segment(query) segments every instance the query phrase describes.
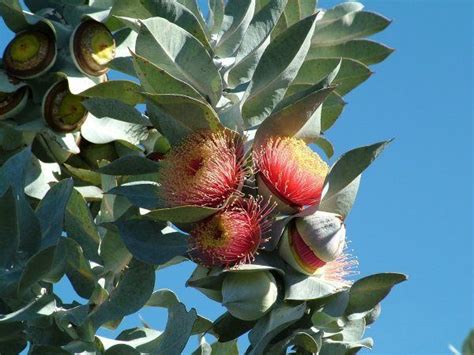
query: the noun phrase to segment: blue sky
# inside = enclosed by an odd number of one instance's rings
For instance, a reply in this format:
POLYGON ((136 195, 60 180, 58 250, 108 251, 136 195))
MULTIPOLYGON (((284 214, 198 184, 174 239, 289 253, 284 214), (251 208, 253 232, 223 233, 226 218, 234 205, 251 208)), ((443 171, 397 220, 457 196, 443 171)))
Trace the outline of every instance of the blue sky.
MULTIPOLYGON (((392 19, 392 26, 374 38, 396 48, 396 52, 383 63, 373 67, 375 75, 345 98, 348 103, 342 116, 327 136, 335 144, 337 156, 352 148, 395 137, 394 141, 364 175, 356 204, 347 221, 348 234, 354 254, 358 256, 360 276, 387 271, 403 272, 409 275, 409 281, 396 287, 382 305, 382 316, 365 334, 375 338, 374 354, 447 354, 449 342, 459 348, 473 321, 473 227, 472 148, 473 88, 473 5, 470 1, 373 0, 364 2, 367 10, 378 12, 392 19)), ((193 267, 189 262, 158 273, 156 288, 172 288, 188 306, 196 307, 201 314, 214 319, 224 310, 194 290, 185 288, 184 283, 193 267)), ((145 309, 139 314, 155 328, 165 328, 166 312, 155 309, 145 309)), ((2 52, 10 36, 2 23, 0 29, 0 48, 2 52)), ((64 282, 57 291, 67 300, 75 297, 64 282)), ((138 325, 138 316, 126 320, 121 329, 138 325)), ((336 1, 320 0, 320 6, 326 8, 335 5, 336 1)))

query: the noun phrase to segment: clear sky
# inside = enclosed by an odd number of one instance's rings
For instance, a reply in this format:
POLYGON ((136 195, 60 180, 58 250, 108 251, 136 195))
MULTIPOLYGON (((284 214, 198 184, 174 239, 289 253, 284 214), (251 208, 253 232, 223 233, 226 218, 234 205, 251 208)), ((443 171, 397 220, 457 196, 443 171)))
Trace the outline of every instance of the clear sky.
MULTIPOLYGON (((335 144, 337 156, 352 148, 395 137, 394 141, 364 175, 356 204, 347 221, 348 234, 352 248, 360 263, 360 276, 387 271, 403 272, 409 275, 409 281, 397 286, 382 305, 382 316, 365 334, 375 338, 374 354, 447 354, 450 343, 459 348, 473 322, 473 189, 472 185, 473 145, 473 25, 472 21, 473 7, 471 0, 365 0, 366 10, 378 12, 392 19, 392 26, 374 38, 397 49, 384 63, 372 67, 376 74, 346 97, 348 104, 342 116, 327 136, 335 144)), ((185 288, 184 283, 192 270, 192 264, 188 263, 158 272, 156 288, 172 288, 188 306, 196 307, 200 313, 214 319, 224 310, 194 290, 185 288)), ((139 314, 155 328, 164 328, 167 312, 156 309, 145 309, 139 314)), ((1 52, 10 37, 4 25, 0 23, 0 48, 1 52)), ((67 301, 75 297, 62 282, 58 291, 67 301)), ((128 317, 120 329, 139 325, 138 316, 128 317)), ((332 7, 337 1, 320 0, 320 7, 332 7)), ((116 333, 106 331, 102 333, 111 336, 116 333)), ((187 351, 195 347, 195 342, 187 351)))

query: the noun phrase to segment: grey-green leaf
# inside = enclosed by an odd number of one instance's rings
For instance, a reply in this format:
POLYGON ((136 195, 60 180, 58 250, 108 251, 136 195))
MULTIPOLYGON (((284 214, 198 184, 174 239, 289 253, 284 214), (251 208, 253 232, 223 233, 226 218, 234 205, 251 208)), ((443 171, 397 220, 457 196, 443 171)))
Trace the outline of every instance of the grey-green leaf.
POLYGON ((147 19, 143 21, 137 40, 135 49, 137 54, 144 57, 165 70, 172 75, 190 84, 201 93, 210 99, 213 104, 217 104, 222 92, 222 84, 220 76, 214 64, 212 59, 200 42, 190 34, 178 26, 162 18, 156 18, 147 19))
POLYGON ((149 209, 156 209, 161 208, 165 206, 165 202, 163 199, 160 188, 157 184, 151 183, 135 183, 131 184, 123 185, 114 188, 106 193, 110 194, 122 196, 128 199, 135 206, 144 208, 149 209))
POLYGON ((110 296, 107 300, 96 308, 89 316, 96 329, 106 322, 116 320, 133 313, 137 311, 143 307, 151 296, 153 290, 155 279, 155 271, 153 266, 148 264, 143 263, 134 259, 124 273, 116 288, 111 291, 110 296))
POLYGON ((187 240, 185 235, 178 233, 161 234, 161 230, 166 226, 164 224, 148 220, 130 220, 117 223, 120 231, 120 235, 127 248, 132 254, 136 258, 142 261, 155 265, 161 265, 166 263, 178 256, 182 256, 186 254, 188 249, 187 240))
POLYGON ((354 149, 342 155, 336 163, 332 167, 326 179, 325 186, 326 192, 323 197, 325 199, 329 199, 348 185, 368 167, 377 157, 390 142, 391 141, 385 141, 354 149))
POLYGON ((334 21, 327 22, 322 20, 321 25, 316 25, 313 38, 312 43, 319 46, 328 45, 334 45, 346 42, 350 40, 365 37, 381 31, 387 27, 390 23, 390 20, 382 16, 375 13, 362 11, 353 11, 355 12, 350 12, 334 21))
POLYGON ((306 56, 314 29, 316 16, 314 15, 300 21, 276 38, 266 49, 262 56, 253 76, 252 80, 246 91, 246 98, 242 108, 242 114, 248 126, 254 126, 262 122, 272 111, 284 96, 288 86, 295 77, 306 56))
POLYGON ((63 230, 65 211, 68 202, 73 188, 73 183, 72 179, 66 179, 59 182, 52 187, 41 201, 36 210, 36 215, 40 223, 42 237, 41 246, 42 248, 46 248, 52 245, 55 245, 59 239, 63 230))
POLYGON ((127 155, 115 160, 110 163, 99 168, 97 172, 108 175, 138 175, 152 173, 156 173, 159 169, 159 165, 155 162, 151 160, 141 156, 135 155, 127 155))
POLYGON ((94 97, 106 99, 112 99, 119 100, 124 103, 130 105, 134 106, 138 104, 143 103, 143 98, 140 94, 141 90, 140 86, 135 83, 131 81, 123 80, 110 80, 96 85, 80 93, 81 96, 90 97, 94 97))
POLYGON ((355 201, 360 183, 361 175, 359 175, 351 182, 344 188, 330 198, 323 198, 320 204, 319 208, 320 210, 334 213, 338 214, 344 218, 346 218, 352 207, 355 201))
POLYGON ((222 129, 223 127, 219 120, 218 115, 210 105, 194 98, 182 95, 173 95, 169 94, 165 95, 158 95, 145 93, 144 95, 155 105, 162 111, 179 122, 186 127, 193 131, 204 129, 217 130, 222 129))
POLYGON ((350 290, 350 294, 349 303, 346 312, 347 314, 358 313, 369 311, 377 305, 380 301, 386 297, 394 285, 407 280, 407 276, 403 274, 393 273, 381 273, 368 276, 357 281, 353 284, 350 290))
POLYGON ((17 251, 20 241, 20 232, 19 219, 17 215, 18 210, 17 205, 17 199, 11 187, 0 197, 0 266, 4 269, 9 269, 17 251))
POLYGON ((154 220, 163 221, 169 221, 173 223, 192 223, 197 222, 206 218, 219 211, 219 209, 215 208, 199 206, 193 206, 183 206, 167 208, 157 209, 152 211, 145 215, 146 217, 154 220))

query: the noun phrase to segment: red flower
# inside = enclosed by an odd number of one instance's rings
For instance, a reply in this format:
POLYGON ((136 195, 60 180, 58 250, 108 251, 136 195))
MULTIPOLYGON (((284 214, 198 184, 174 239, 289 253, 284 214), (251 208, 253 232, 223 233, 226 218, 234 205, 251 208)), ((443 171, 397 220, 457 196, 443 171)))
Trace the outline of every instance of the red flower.
POLYGON ((238 133, 228 130, 217 132, 203 131, 193 134, 184 140, 182 144, 170 150, 161 162, 160 181, 164 199, 171 206, 196 205, 214 207, 220 207, 235 192, 242 187, 245 174, 243 155, 243 143, 238 133))
POLYGON ((252 262, 262 241, 262 234, 265 232, 269 225, 267 218, 272 208, 268 205, 262 206, 258 201, 253 198, 245 199, 239 198, 221 211, 197 224, 190 234, 190 255, 193 260, 202 265, 207 267, 218 266, 223 266, 227 267, 252 262))
POLYGON ((305 206, 317 204, 320 200, 325 178, 328 172, 328 165, 300 139, 287 137, 277 137, 268 139, 263 145, 255 149, 253 156, 257 171, 257 180, 260 194, 265 197, 273 196, 278 205, 278 211, 291 214, 300 210, 305 206))

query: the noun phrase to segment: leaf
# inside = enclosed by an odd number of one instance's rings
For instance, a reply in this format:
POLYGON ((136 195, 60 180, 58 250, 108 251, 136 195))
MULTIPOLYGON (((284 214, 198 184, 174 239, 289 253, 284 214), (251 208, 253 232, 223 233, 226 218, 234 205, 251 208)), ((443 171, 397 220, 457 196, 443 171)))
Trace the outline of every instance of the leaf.
POLYGON ((324 137, 322 136, 321 136, 317 138, 314 143, 322 149, 326 155, 329 160, 333 155, 334 153, 334 148, 331 142, 324 137))
POLYGON ((227 80, 231 87, 235 87, 250 80, 266 47, 270 44, 269 37, 271 32, 275 26, 283 11, 288 0, 271 0, 261 9, 255 14, 248 28, 245 32, 235 58, 236 62, 227 74, 227 80))
POLYGON ((28 27, 28 23, 24 15, 20 4, 18 0, 0 0, 0 16, 4 19, 5 23, 12 31, 17 32, 24 30, 28 27))
POLYGON ((143 21, 136 43, 136 53, 141 56, 149 60, 172 75, 190 84, 201 93, 210 99, 213 104, 217 104, 222 92, 222 84, 220 76, 214 64, 212 59, 198 40, 186 31, 162 18, 152 18, 143 21))
POLYGON ((348 185, 367 168, 391 141, 383 141, 375 144, 354 149, 342 155, 332 167, 325 181, 325 193, 323 198, 328 200, 348 185))
POLYGON ((361 3, 353 1, 345 2, 346 3, 339 4, 332 8, 324 12, 322 19, 320 20, 320 24, 327 23, 331 22, 340 18, 350 13, 362 11, 364 7, 361 3))
POLYGON ((233 341, 225 342, 216 342, 211 345, 212 353, 212 355, 238 355, 239 353, 238 345, 236 340, 231 340, 233 341))
POLYGON ((65 179, 54 185, 40 202, 36 210, 36 216, 40 223, 42 239, 41 246, 43 249, 56 244, 60 237, 63 230, 65 212, 66 206, 71 195, 73 187, 73 183, 72 179, 65 179))
POLYGON ((169 312, 168 321, 164 333, 160 336, 155 344, 145 344, 137 347, 136 349, 142 353, 168 354, 173 355, 177 355, 181 354, 185 347, 191 334, 192 328, 197 317, 196 309, 191 309, 188 313, 185 307, 181 302, 169 308, 169 312))
POLYGON ((153 209, 160 208, 164 207, 165 203, 162 196, 160 188, 157 184, 153 183, 142 183, 138 182, 136 183, 118 186, 107 192, 107 194, 111 194, 125 197, 135 206, 144 208, 149 209, 153 209))
POLYGON ((395 50, 375 41, 364 39, 355 39, 347 42, 332 46, 312 46, 307 55, 306 60, 325 58, 347 58, 356 60, 366 65, 376 64, 386 59, 386 58, 395 50))
POLYGON ((176 207, 157 209, 150 212, 145 215, 148 218, 161 221, 169 221, 173 223, 192 223, 197 222, 206 218, 219 211, 219 209, 209 207, 197 206, 180 206, 176 207))
POLYGON ((64 229, 68 236, 80 245, 87 259, 97 262, 100 262, 100 258, 98 254, 99 245, 100 241, 100 237, 87 203, 79 192, 73 189, 66 210, 64 229))
POLYGON ((474 330, 471 330, 468 335, 463 344, 462 349, 462 354, 465 355, 474 354, 474 330))
POLYGON ((115 320, 136 312, 144 306, 152 294, 155 280, 155 271, 153 266, 135 260, 134 259, 124 273, 116 288, 111 291, 110 296, 105 302, 101 304, 91 313, 89 317, 93 324, 95 329, 99 328, 104 323, 115 320))
POLYGON ((9 323, 23 321, 31 321, 40 318, 44 316, 48 316, 54 313, 56 309, 56 303, 55 299, 53 295, 46 294, 40 297, 23 307, 19 309, 14 312, 4 315, 0 315, 0 324, 5 323, 9 323))
POLYGON ((205 47, 210 48, 205 32, 195 15, 184 6, 177 1, 161 0, 145 0, 138 3, 129 0, 127 1, 119 1, 114 4, 112 12, 114 16, 122 16, 139 19, 145 19, 157 17, 163 18, 187 31, 199 40, 205 47))
POLYGON ((82 101, 82 104, 95 118, 112 118, 121 121, 140 125, 149 126, 150 124, 149 120, 144 116, 135 108, 118 100, 114 99, 90 98, 82 101))
POLYGON ((392 273, 380 273, 363 278, 355 282, 350 289, 350 294, 349 303, 346 312, 347 314, 358 313, 369 311, 373 308, 383 299, 387 296, 393 286, 407 280, 407 276, 402 274, 392 273))
POLYGON ((97 173, 88 169, 74 167, 65 163, 61 166, 63 166, 67 172, 68 173, 74 178, 83 182, 93 185, 99 186, 100 184, 100 174, 97 173))
POLYGON ((9 269, 12 263, 20 243, 20 230, 19 219, 17 215, 18 210, 17 203, 17 199, 11 187, 0 197, 0 266, 4 269, 9 269))
MULTIPOLYGON (((301 90, 321 81, 325 77, 337 66, 341 59, 339 58, 324 58, 322 59, 306 60, 300 69, 296 77, 288 90, 289 93, 293 93, 301 90)), ((340 95, 344 95, 368 79, 373 74, 368 67, 361 63, 351 59, 342 59, 341 67, 336 77, 333 82, 333 85, 337 85, 336 92, 340 95)))
POLYGON ((120 231, 120 236, 127 248, 132 254, 136 258, 144 262, 156 265, 161 265, 166 263, 178 256, 182 256, 186 254, 188 250, 187 239, 183 234, 177 233, 162 234, 161 231, 166 225, 148 220, 139 220, 135 219, 116 223, 120 231))
POLYGON ((127 155, 113 161, 109 164, 103 166, 98 169, 97 172, 102 174, 111 175, 138 175, 152 173, 156 173, 159 169, 159 164, 151 160, 141 156, 133 155, 127 155))
POLYGON ((131 52, 133 59, 134 68, 143 88, 146 92, 158 94, 177 94, 191 97, 203 101, 204 99, 199 92, 190 85, 183 81, 173 76, 147 59, 133 52, 131 52))
POLYGON ((107 231, 104 236, 100 246, 100 255, 103 260, 104 264, 104 272, 110 271, 115 274, 121 272, 122 269, 129 263, 132 258, 132 256, 128 250, 120 237, 118 233, 107 231))
POLYGON ((238 338, 245 333, 251 329, 252 329, 256 322, 254 321, 247 321, 241 320, 233 316, 228 312, 227 312, 222 315, 214 322, 213 327, 213 331, 216 335, 219 341, 225 343, 238 338))
POLYGON ((276 307, 269 313, 259 320, 249 334, 249 338, 252 348, 249 353, 249 355, 258 355, 263 354, 267 346, 276 335, 301 318, 306 310, 306 303, 302 303, 298 305, 283 304, 278 307, 276 307))
POLYGON ((312 300, 325 297, 335 293, 338 289, 337 285, 335 285, 316 276, 308 276, 294 272, 286 274, 284 279, 285 285, 285 300, 312 300))
POLYGON ((156 307, 169 308, 176 304, 180 302, 178 298, 174 292, 168 289, 159 289, 161 290, 154 291, 150 298, 146 304, 146 306, 156 307))
POLYGON ((148 133, 146 127, 139 125, 121 121, 111 118, 106 117, 98 119, 90 113, 81 128, 81 135, 90 142, 96 144, 103 144, 119 140, 123 140, 133 144, 138 144, 141 140, 145 139, 148 133))
POLYGON ((351 182, 344 188, 330 198, 329 199, 323 198, 319 206, 319 210, 324 211, 330 212, 338 214, 344 218, 346 218, 350 211, 355 201, 360 183, 361 175, 359 175, 351 182))
POLYGON ((311 36, 314 30, 316 16, 310 16, 294 25, 279 36, 268 46, 262 56, 253 76, 252 80, 246 91, 246 99, 242 108, 242 112, 244 119, 248 126, 253 126, 259 124, 263 119, 267 117, 283 97, 289 84, 295 77, 299 69, 303 62, 309 48, 311 36))
POLYGON ((318 126, 312 127, 306 127, 314 113, 321 105, 325 99, 334 89, 334 87, 329 87, 318 90, 316 89, 301 98, 297 98, 292 102, 283 107, 278 111, 272 114, 266 119, 265 119, 257 130, 255 141, 257 148, 260 143, 265 141, 266 138, 273 136, 282 136, 297 137, 303 139, 310 139, 319 135, 320 131, 318 126))
POLYGON ((220 30, 224 16, 224 0, 208 0, 209 15, 208 18, 208 26, 212 35, 216 33, 220 30))
POLYGON ((143 95, 147 98, 162 111, 174 119, 178 121, 187 128, 193 131, 204 129, 210 129, 214 131, 224 128, 220 122, 217 114, 210 105, 194 98, 182 95, 170 95, 172 94, 160 95, 146 93, 143 95))
POLYGON ((245 34, 254 14, 255 6, 255 0, 228 0, 226 4, 221 29, 223 32, 216 46, 215 51, 216 55, 223 58, 232 56, 237 50, 241 44, 245 34))
POLYGON ((346 42, 350 40, 365 37, 381 31, 387 27, 390 23, 388 19, 375 13, 362 11, 352 11, 334 21, 327 22, 322 21, 320 25, 317 24, 313 37, 312 44, 320 46, 327 45, 334 45, 346 42))
POLYGON ((321 117, 321 130, 324 132, 331 128, 341 114, 346 104, 345 102, 337 92, 332 92, 328 97, 323 104, 322 108, 321 117))
POLYGON ((113 99, 118 100, 124 103, 129 105, 134 106, 138 104, 143 103, 143 98, 140 94, 141 90, 140 86, 135 83, 131 81, 123 80, 110 80, 96 85, 80 93, 81 96, 89 97, 93 97, 105 99, 113 99))

